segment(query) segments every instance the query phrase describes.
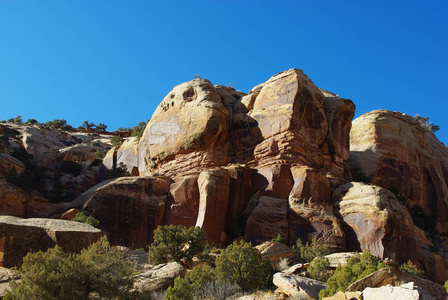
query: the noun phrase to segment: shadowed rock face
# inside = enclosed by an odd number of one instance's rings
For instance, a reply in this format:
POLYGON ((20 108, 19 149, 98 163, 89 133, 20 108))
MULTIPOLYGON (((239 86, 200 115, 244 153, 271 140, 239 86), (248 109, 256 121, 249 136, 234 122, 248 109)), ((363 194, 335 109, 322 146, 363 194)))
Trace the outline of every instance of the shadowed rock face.
POLYGON ((143 247, 152 242, 153 231, 160 225, 163 224, 163 220, 166 206, 166 199, 168 192, 170 179, 161 177, 124 177, 115 180, 97 189, 88 199, 83 208, 85 212, 99 220, 101 228, 108 237, 111 243, 121 245, 125 245, 134 248, 138 248, 143 247))

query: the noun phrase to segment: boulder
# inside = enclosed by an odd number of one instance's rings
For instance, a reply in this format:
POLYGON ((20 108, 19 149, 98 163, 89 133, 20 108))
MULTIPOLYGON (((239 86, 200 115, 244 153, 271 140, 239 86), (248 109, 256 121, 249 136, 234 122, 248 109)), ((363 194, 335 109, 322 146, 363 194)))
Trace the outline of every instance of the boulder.
POLYGON ((369 185, 357 182, 352 182, 341 186, 334 191, 333 196, 334 207, 336 215, 340 217, 343 224, 347 239, 347 250, 352 251, 359 251, 367 249, 375 256, 384 259, 388 257, 401 264, 411 260, 418 263, 419 257, 419 248, 415 238, 412 220, 407 210, 396 198, 391 192, 381 187, 369 185))
POLYGON ((330 297, 326 297, 322 299, 324 300, 363 300, 362 293, 360 292, 345 292, 339 291, 334 295, 330 297))
POLYGON ((57 245, 61 247, 67 252, 71 253, 80 251, 100 239, 101 235, 101 231, 87 224, 63 220, 47 219, 36 219, 38 218, 25 219, 9 216, 0 216, 0 266, 9 268, 12 267, 20 267, 24 256, 29 252, 33 252, 41 250, 44 251, 57 245))
POLYGON ((79 212, 79 210, 74 208, 73 208, 71 209, 70 209, 64 213, 62 214, 61 219, 66 220, 70 220, 74 219, 79 212))
POLYGON ((225 146, 229 135, 229 114, 214 86, 206 79, 198 78, 175 87, 163 100, 159 105, 147 125, 140 142, 139 152, 143 159, 139 164, 139 172, 151 170, 170 175, 193 170, 202 170, 210 167, 224 165, 230 160, 227 153, 228 146, 225 146))
POLYGON ((348 260, 357 253, 353 252, 341 252, 339 253, 334 253, 324 256, 329 260, 330 266, 331 268, 335 268, 339 266, 345 266, 348 264, 348 260))
POLYGON ((347 289, 348 292, 353 291, 364 291, 367 287, 374 288, 379 287, 387 285, 395 286, 399 286, 408 282, 412 282, 422 290, 433 298, 436 299, 446 299, 447 293, 443 286, 428 280, 402 272, 397 268, 388 267, 380 270, 376 271, 357 281, 350 285, 347 289))
POLYGON ((175 262, 170 262, 172 263, 158 265, 146 271, 135 276, 134 288, 141 291, 144 290, 156 291, 159 290, 164 290, 173 285, 175 278, 179 276, 183 277, 185 275, 186 271, 182 264, 175 262))
POLYGON ((413 282, 409 282, 400 286, 391 286, 390 284, 377 288, 372 288, 368 287, 362 291, 363 300, 374 300, 378 299, 391 300, 399 300, 403 299, 414 300, 425 299, 430 300, 435 299, 429 296, 423 295, 423 293, 417 289, 414 288, 413 282))
POLYGON ((285 259, 288 266, 290 266, 298 262, 298 260, 293 250, 284 244, 282 243, 276 243, 268 241, 255 247, 260 253, 263 257, 269 259, 269 260, 274 268, 278 268, 280 260, 285 259))
POLYGON ((126 169, 132 176, 136 176, 140 175, 138 168, 140 155, 139 154, 139 139, 136 137, 130 137, 125 140, 121 146, 114 147, 107 152, 103 160, 103 166, 109 170, 117 167, 118 166, 124 165, 126 169))
POLYGON ((100 227, 108 237, 110 242, 115 245, 122 245, 133 249, 144 247, 152 242, 153 231, 162 224, 166 206, 166 199, 169 189, 170 179, 165 177, 157 176, 159 177, 124 177, 113 180, 99 187, 95 190, 89 192, 90 196, 84 205, 83 210, 86 214, 91 215, 100 221, 100 227))
POLYGON ((361 116, 354 120, 350 136, 350 156, 347 165, 352 175, 360 180, 369 180, 372 184, 387 188, 394 188, 406 198, 409 206, 417 205, 421 207, 423 211, 433 217, 437 224, 437 230, 443 234, 448 233, 448 148, 438 140, 434 134, 420 124, 411 116, 397 112, 382 110, 375 110, 361 116))
POLYGON ((282 292, 292 299, 318 299, 320 290, 325 289, 326 287, 325 283, 312 279, 305 277, 301 277, 296 275, 292 275, 281 273, 275 273, 273 279, 274 285, 278 287, 282 292))

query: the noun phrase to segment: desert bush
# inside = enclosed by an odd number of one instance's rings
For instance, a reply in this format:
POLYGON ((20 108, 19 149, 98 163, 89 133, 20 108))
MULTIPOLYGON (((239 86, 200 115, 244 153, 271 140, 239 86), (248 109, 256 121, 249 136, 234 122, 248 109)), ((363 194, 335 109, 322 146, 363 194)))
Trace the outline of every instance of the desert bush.
POLYGON ((286 244, 286 242, 284 238, 281 234, 277 234, 279 235, 275 238, 271 239, 271 242, 277 243, 281 243, 286 244))
POLYGON ((330 267, 329 259, 323 256, 317 256, 310 264, 307 269, 307 275, 312 278, 321 281, 326 282, 332 274, 330 267))
POLYGON ((15 299, 119 299, 141 299, 140 294, 132 290, 135 271, 133 263, 124 256, 123 252, 110 245, 104 236, 100 241, 93 244, 87 249, 82 250, 80 254, 67 254, 59 246, 49 249, 45 252, 28 253, 20 270, 22 276, 20 282, 10 284, 11 292, 7 292, 4 299, 8 300, 15 299))
POLYGON ((357 253, 349 259, 346 266, 338 266, 335 271, 333 275, 328 279, 326 283, 327 287, 319 293, 319 298, 328 297, 333 295, 339 291, 345 291, 349 285, 358 280, 370 274, 375 271, 380 269, 386 266, 385 264, 381 263, 379 258, 373 256, 368 250, 364 250, 361 254, 357 253))
POLYGON ((114 147, 116 146, 120 146, 122 145, 124 141, 123 137, 119 136, 121 135, 115 135, 117 136, 113 136, 110 140, 110 142, 114 147))
POLYGON ((253 248, 251 244, 241 240, 239 243, 235 241, 235 242, 227 247, 216 260, 216 273, 219 281, 224 281, 228 280, 232 283, 236 284, 244 291, 252 291, 258 289, 268 289, 272 284, 272 278, 274 271, 271 264, 268 259, 263 259, 257 250, 253 248))
POLYGON ((418 267, 409 260, 405 263, 400 266, 400 270, 409 274, 423 278, 426 278, 426 275, 424 271, 419 269, 418 267))
POLYGON ((315 236, 312 240, 310 245, 307 241, 304 245, 300 238, 296 240, 296 245, 292 247, 298 259, 302 263, 310 262, 316 257, 320 256, 324 256, 330 254, 330 248, 326 245, 325 245, 315 236))
POLYGON ((67 173, 78 175, 82 170, 82 165, 76 162, 72 161, 61 161, 60 165, 59 166, 60 171, 67 173))
POLYGON ((216 276, 214 271, 208 264, 203 266, 197 266, 193 268, 191 272, 187 273, 184 278, 178 277, 175 279, 174 286, 167 289, 166 294, 166 299, 193 299, 193 294, 202 294, 203 292, 201 291, 205 286, 206 283, 216 281, 216 276))
POLYGON ((166 225, 160 226, 154 231, 154 243, 148 248, 149 262, 153 264, 158 264, 173 261, 181 262, 182 261, 190 262, 194 256, 200 254, 204 249, 206 240, 205 233, 200 227, 191 227, 187 229, 185 226, 181 225, 176 226, 172 225, 166 225))
POLYGON ((71 220, 73 221, 88 224, 96 228, 98 228, 100 223, 99 220, 95 219, 93 216, 89 216, 83 212, 78 212, 76 216, 71 220))
POLYGON ((106 172, 106 177, 109 179, 123 177, 130 176, 132 175, 128 172, 126 167, 124 163, 122 162, 117 166, 115 166, 111 169, 106 172))

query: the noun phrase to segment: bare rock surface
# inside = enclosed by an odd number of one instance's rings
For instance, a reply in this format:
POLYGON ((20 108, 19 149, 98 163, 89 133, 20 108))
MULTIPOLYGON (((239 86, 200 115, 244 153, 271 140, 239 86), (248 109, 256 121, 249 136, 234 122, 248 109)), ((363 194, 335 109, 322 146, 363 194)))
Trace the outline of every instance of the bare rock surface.
POLYGON ((16 281, 17 283, 19 282, 21 277, 20 273, 16 272, 13 271, 7 268, 1 267, 0 268, 0 299, 2 299, 6 292, 6 291, 10 291, 10 287, 9 285, 11 281, 16 281))
POLYGON ((152 169, 162 173, 171 175, 181 171, 186 171, 227 164, 229 160, 226 147, 224 147, 228 137, 229 119, 228 112, 225 108, 221 99, 213 85, 207 80, 199 78, 176 86, 161 102, 148 123, 140 143, 140 151, 144 159, 140 164, 140 172, 152 169))
POLYGON ((324 300, 363 300, 362 293, 363 292, 345 292, 339 291, 334 295, 330 297, 326 297, 322 299, 324 300))
POLYGON ((348 262, 349 259, 357 253, 353 252, 341 252, 339 253, 334 253, 324 256, 329 260, 330 266, 331 268, 335 268, 339 266, 338 265, 342 266, 346 266, 348 262))
POLYGON ((391 300, 399 300, 404 299, 415 300, 424 299, 431 300, 435 299, 428 295, 424 295, 422 292, 417 289, 414 289, 414 286, 413 282, 409 282, 400 286, 395 286, 388 285, 377 288, 368 288, 364 289, 362 294, 364 300, 374 300, 378 299, 391 300))
POLYGON ((336 214, 340 216, 342 221, 345 226, 344 230, 347 234, 347 246, 348 250, 357 251, 368 249, 373 255, 383 259, 388 257, 401 264, 408 261, 406 260, 419 261, 419 248, 415 238, 412 220, 406 208, 400 204, 393 194, 389 191, 380 187, 368 185, 356 182, 352 182, 341 186, 334 191, 333 200, 336 214))
POLYGON ((420 289, 435 299, 446 299, 447 295, 446 291, 443 286, 428 280, 402 272, 397 268, 386 267, 380 270, 376 271, 357 281, 350 285, 347 289, 347 291, 363 291, 367 288, 374 288, 384 286, 386 285, 397 286, 410 282, 413 282, 420 289))
POLYGON ((67 252, 71 253, 80 251, 101 238, 101 231, 89 225, 82 223, 63 220, 33 218, 31 219, 25 219, 9 216, 0 216, 0 249, 2 250, 0 257, 0 266, 7 267, 20 267, 24 256, 31 251, 45 251, 49 248, 59 245, 67 252))
POLYGON ((280 260, 285 259, 289 266, 296 264, 298 260, 293 250, 283 243, 276 243, 268 241, 262 244, 255 246, 255 247, 260 253, 263 257, 269 259, 273 267, 278 267, 280 260))
POLYGON ((295 275, 291 275, 282 273, 275 273, 273 279, 274 285, 278 287, 282 292, 292 299, 301 299, 305 300, 312 299, 318 299, 320 290, 325 289, 326 286, 325 283, 312 279, 295 275))
POLYGON ((174 283, 174 279, 179 276, 185 276, 186 271, 182 264, 175 262, 171 262, 171 263, 154 266, 150 269, 146 271, 135 276, 135 280, 134 287, 139 290, 159 290, 166 289, 174 283))

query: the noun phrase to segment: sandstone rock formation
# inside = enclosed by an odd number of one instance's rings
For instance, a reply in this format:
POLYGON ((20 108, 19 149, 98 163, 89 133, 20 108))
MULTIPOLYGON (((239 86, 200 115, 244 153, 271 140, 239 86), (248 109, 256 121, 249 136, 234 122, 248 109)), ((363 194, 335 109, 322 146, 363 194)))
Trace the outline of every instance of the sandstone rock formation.
POLYGON ((351 251, 359 251, 367 249, 374 255, 383 259, 389 257, 401 264, 410 259, 417 262, 419 259, 419 248, 415 238, 412 220, 406 208, 400 204, 393 194, 388 190, 378 187, 355 182, 340 186, 334 191, 333 198, 335 209, 335 213, 341 218, 347 237, 347 248, 351 251))
POLYGON ((440 233, 444 234, 448 233, 448 151, 444 144, 438 141, 434 134, 422 126, 413 118, 404 114, 383 110, 377 110, 365 114, 353 121, 353 126, 350 136, 350 158, 347 165, 354 176, 365 177, 370 180, 372 184, 387 188, 395 188, 408 199, 410 206, 417 205, 437 221, 437 228, 440 233))
POLYGON ((24 256, 29 252, 39 251, 40 250, 45 251, 49 248, 59 245, 67 252, 71 253, 80 251, 101 238, 101 231, 89 225, 81 223, 63 220, 45 219, 25 219, 9 216, 0 216, 0 266, 9 268, 14 267, 20 267, 24 256))
POLYGON ((219 95, 213 85, 207 80, 199 78, 175 87, 161 102, 148 123, 140 143, 140 154, 143 158, 139 168, 141 172, 151 169, 170 175, 195 169, 203 169, 214 166, 227 164, 229 160, 226 143, 228 138, 229 118, 228 112, 225 108, 219 95))
POLYGON ((108 183, 94 191, 83 207, 83 211, 100 221, 101 228, 108 237, 112 244, 124 245, 134 248, 144 247, 152 241, 153 232, 163 221, 166 204, 166 197, 170 179, 163 177, 122 177, 108 183))

